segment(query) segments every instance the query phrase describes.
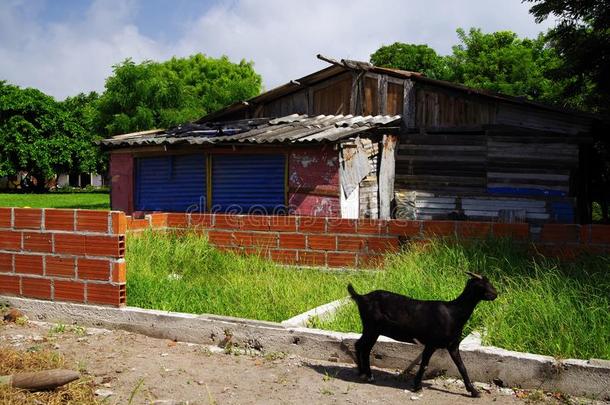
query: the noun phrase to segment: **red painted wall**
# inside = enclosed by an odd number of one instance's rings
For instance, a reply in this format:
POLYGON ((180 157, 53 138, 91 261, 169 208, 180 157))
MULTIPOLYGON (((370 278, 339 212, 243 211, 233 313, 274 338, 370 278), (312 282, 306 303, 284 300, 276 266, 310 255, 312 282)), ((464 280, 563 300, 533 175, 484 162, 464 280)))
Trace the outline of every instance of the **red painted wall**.
POLYGON ((317 145, 314 147, 293 149, 289 155, 289 204, 292 215, 300 215, 330 217, 340 217, 339 178, 339 152, 333 149, 333 145, 317 145))
POLYGON ((116 210, 123 211, 128 214, 132 213, 134 209, 134 198, 133 193, 134 187, 133 179, 134 181, 133 157, 128 154, 113 154, 110 155, 111 200, 111 209, 116 210))

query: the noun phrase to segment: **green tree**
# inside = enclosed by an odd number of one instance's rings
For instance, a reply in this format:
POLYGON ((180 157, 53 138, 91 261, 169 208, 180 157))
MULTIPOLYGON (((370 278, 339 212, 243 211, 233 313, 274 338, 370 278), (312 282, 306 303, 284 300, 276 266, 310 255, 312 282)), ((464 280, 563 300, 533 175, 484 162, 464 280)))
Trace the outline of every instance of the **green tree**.
POLYGON ((563 62, 553 73, 556 78, 567 83, 562 94, 568 101, 570 106, 594 112, 610 113, 610 6, 607 0, 523 0, 535 4, 529 9, 539 23, 552 15, 557 21, 556 26, 547 33, 550 42, 560 55, 563 62))
POLYGON ((451 80, 472 87, 490 90, 510 95, 521 96, 531 99, 551 102, 556 101, 562 85, 547 76, 549 71, 558 67, 562 63, 556 52, 547 45, 545 37, 541 34, 535 39, 520 39, 515 33, 508 31, 502 31, 491 33, 483 33, 480 29, 472 28, 467 34, 463 29, 457 29, 458 37, 461 43, 453 47, 453 55, 448 59, 454 75, 451 80))
POLYGON ((107 167, 107 157, 95 143, 103 137, 98 134, 96 127, 96 121, 98 114, 99 93, 91 92, 87 94, 81 93, 73 97, 68 97, 61 103, 63 108, 70 114, 71 120, 77 124, 73 138, 77 166, 76 164, 71 167, 71 172, 94 172, 101 173, 105 171, 107 167))
POLYGON ((426 45, 419 45, 398 43, 388 46, 383 46, 371 55, 371 62, 375 65, 422 72, 429 77, 463 84, 469 86, 543 101, 556 102, 564 83, 553 80, 548 73, 562 64, 558 54, 547 44, 545 37, 541 35, 534 39, 519 39, 515 33, 508 31, 484 33, 479 29, 471 28, 468 33, 461 29, 456 30, 460 43, 452 47, 452 55, 442 56, 426 45))
POLYGON ((237 101, 251 98, 261 91, 261 77, 254 71, 252 63, 243 60, 237 64, 232 63, 224 56, 218 59, 211 58, 201 54, 197 54, 186 58, 176 58, 160 63, 149 61, 138 64, 129 59, 114 66, 114 74, 106 80, 104 93, 99 100, 96 124, 98 132, 104 135, 111 135, 155 128, 166 128, 190 121, 237 101))
POLYGON ((426 45, 408 44, 397 42, 391 45, 381 47, 371 55, 370 59, 371 63, 377 66, 394 68, 404 70, 424 73, 428 77, 443 80, 452 80, 452 72, 447 62, 447 58, 437 54, 435 50, 426 45))
MULTIPOLYGON (((556 78, 566 82, 562 95, 569 106, 597 113, 610 114, 610 6, 607 0, 525 0, 535 4, 529 9, 539 23, 552 15, 557 21, 557 25, 547 33, 549 40, 561 56, 563 63, 553 73, 556 78)), ((606 134, 608 125, 606 120, 605 128, 600 128, 597 133, 591 158, 592 176, 591 199, 600 203, 602 210, 602 220, 610 223, 610 142, 606 134)))
MULTIPOLYGON (((99 168, 100 162, 98 149, 93 143, 93 134, 83 127, 79 121, 65 105, 56 101, 38 90, 30 88, 23 89, 0 80, 0 176, 11 176, 22 170, 27 172, 39 180, 51 179, 57 173, 75 171, 92 171, 99 168)), ((39 188, 44 184, 40 180, 39 188)))

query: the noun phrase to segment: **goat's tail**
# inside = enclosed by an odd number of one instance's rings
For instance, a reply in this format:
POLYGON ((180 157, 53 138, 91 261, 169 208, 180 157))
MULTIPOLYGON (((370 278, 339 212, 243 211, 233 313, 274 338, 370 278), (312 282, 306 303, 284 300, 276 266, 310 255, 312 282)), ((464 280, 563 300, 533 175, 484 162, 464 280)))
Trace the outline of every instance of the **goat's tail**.
POLYGON ((356 292, 351 283, 349 283, 347 287, 347 289, 352 298, 353 299, 358 302, 358 301, 361 296, 361 295, 356 292))

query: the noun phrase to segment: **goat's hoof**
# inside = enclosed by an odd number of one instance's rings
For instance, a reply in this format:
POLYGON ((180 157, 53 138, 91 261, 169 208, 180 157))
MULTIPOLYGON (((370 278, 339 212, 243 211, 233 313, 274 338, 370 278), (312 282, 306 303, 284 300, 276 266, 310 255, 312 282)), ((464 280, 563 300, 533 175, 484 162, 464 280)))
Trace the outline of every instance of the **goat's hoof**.
POLYGON ((372 375, 368 375, 363 373, 364 374, 360 374, 360 379, 364 381, 370 382, 374 382, 374 377, 372 375))
POLYGON ((480 396, 480 392, 478 390, 474 389, 470 391, 471 396, 474 398, 479 398, 480 396))
POLYGON ((422 390, 422 385, 420 384, 415 384, 412 389, 413 392, 418 392, 422 390))

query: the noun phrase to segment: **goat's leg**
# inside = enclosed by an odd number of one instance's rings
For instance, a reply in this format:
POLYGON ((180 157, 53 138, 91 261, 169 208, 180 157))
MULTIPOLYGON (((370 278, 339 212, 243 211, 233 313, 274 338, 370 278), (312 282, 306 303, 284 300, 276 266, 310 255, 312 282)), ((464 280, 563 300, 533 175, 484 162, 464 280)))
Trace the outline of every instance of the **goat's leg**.
POLYGON ((461 358, 459 350, 459 345, 456 345, 449 348, 448 349, 450 355, 452 359, 456 365, 464 381, 465 387, 470 392, 472 397, 479 397, 480 395, 479 391, 475 388, 471 382, 466 369, 461 358))
POLYGON ((361 378, 366 379, 370 382, 374 381, 373 380, 372 373, 370 367, 370 353, 379 336, 378 334, 374 334, 368 333, 365 330, 360 339, 355 343, 356 351, 356 357, 357 357, 359 373, 361 378))
POLYGON ((436 348, 428 345, 426 345, 422 353, 420 367, 415 377, 414 382, 414 391, 418 391, 421 390, 421 383, 425 370, 427 367, 430 359, 434 352, 435 352, 436 348))
POLYGON ((364 375, 362 368, 362 336, 355 344, 356 363, 358 368, 358 372, 360 376, 364 375))

